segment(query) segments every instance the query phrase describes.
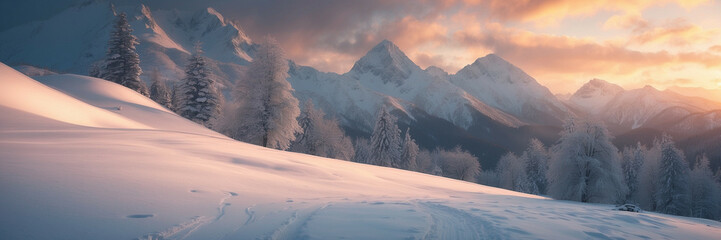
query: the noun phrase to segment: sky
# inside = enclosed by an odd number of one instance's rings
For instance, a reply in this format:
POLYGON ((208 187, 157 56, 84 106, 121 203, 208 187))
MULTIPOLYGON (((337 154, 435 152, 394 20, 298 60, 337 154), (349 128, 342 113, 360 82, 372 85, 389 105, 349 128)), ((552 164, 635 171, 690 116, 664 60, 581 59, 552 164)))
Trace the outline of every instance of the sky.
MULTIPOLYGON (((571 93, 592 78, 600 78, 620 85, 628 89, 650 85, 662 89, 673 86, 721 89, 721 0, 630 0, 620 1, 598 0, 390 0, 278 0, 274 1, 254 0, 213 0, 195 1, 156 0, 140 1, 153 8, 196 9, 211 6, 228 18, 236 21, 251 38, 258 39, 269 34, 278 40, 290 58, 299 64, 311 66, 323 71, 346 73, 359 58, 383 39, 393 41, 420 67, 437 66, 452 74, 482 56, 494 53, 521 68, 555 93, 571 93)), ((33 9, 43 5, 37 16, 4 16, 0 31, 10 26, 52 14, 55 8, 60 9, 77 0, 58 0, 46 6, 41 0, 29 0, 22 3, 12 3, 15 9, 33 9)))

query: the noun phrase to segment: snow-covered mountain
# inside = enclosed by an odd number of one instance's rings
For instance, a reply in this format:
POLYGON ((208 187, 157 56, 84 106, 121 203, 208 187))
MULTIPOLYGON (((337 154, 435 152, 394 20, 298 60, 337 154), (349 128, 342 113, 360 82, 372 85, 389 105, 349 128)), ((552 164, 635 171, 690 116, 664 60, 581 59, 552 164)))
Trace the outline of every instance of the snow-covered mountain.
POLYGON ((469 128, 474 122, 473 113, 480 113, 506 126, 515 127, 525 124, 513 116, 490 106, 479 100, 460 88, 452 84, 444 77, 435 70, 424 71, 413 62, 394 44, 385 39, 372 49, 364 56, 358 60, 350 71, 342 75, 347 79, 357 82, 362 86, 372 91, 378 92, 396 99, 403 103, 412 104, 409 106, 418 108, 434 116, 445 119, 463 128, 469 128))
POLYGON ((116 5, 103 1, 95 1, 69 8, 46 20, 33 22, 19 26, 0 33, 0 59, 10 65, 28 64, 63 72, 86 74, 92 64, 104 57, 109 36, 116 13, 125 12, 139 42, 137 49, 141 59, 141 67, 145 70, 144 79, 151 70, 157 69, 170 81, 176 81, 184 76, 183 69, 189 55, 194 49, 195 42, 201 42, 217 80, 223 85, 228 85, 241 76, 243 71, 242 65, 249 62, 256 47, 237 25, 223 18, 218 12, 211 8, 190 12, 172 11, 168 10, 152 11, 144 5, 116 5))
POLYGON ((715 221, 673 216, 648 212, 638 213, 615 211, 611 205, 578 203, 561 201, 430 175, 269 149, 232 140, 176 115, 141 95, 120 85, 94 78, 70 74, 39 76, 36 81, 0 64, 0 145, 0 239, 526 239, 581 239, 585 238, 622 239, 713 239, 721 234, 721 224, 715 221))
POLYGON ((619 86, 600 79, 592 79, 576 91, 568 100, 573 106, 579 107, 587 111, 592 114, 597 114, 612 100, 620 93, 625 90, 619 86))
POLYGON ((569 111, 546 87, 541 85, 524 71, 494 54, 490 54, 459 70, 455 75, 450 76, 450 81, 455 85, 463 89, 472 96, 484 103, 508 113, 529 124, 538 124, 559 125, 568 116, 569 111))
POLYGON ((689 132, 693 127, 697 130, 713 128, 711 121, 698 121, 686 120, 686 125, 679 122, 692 115, 702 115, 713 110, 721 109, 721 104, 713 101, 702 98, 682 95, 669 90, 661 91, 649 86, 637 89, 625 90, 619 86, 599 79, 593 79, 581 87, 568 101, 569 105, 585 112, 591 117, 601 119, 616 132, 621 132, 644 127, 673 132, 673 129, 684 129, 689 132), (695 122, 703 125, 690 125, 689 122, 695 122), (682 124, 678 126, 670 126, 673 124, 682 124))

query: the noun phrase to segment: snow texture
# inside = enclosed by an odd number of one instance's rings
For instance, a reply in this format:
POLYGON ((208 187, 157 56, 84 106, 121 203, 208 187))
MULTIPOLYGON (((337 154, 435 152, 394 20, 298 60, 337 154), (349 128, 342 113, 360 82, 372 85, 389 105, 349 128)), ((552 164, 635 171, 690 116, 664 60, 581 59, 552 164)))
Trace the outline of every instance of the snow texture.
POLYGON ((235 141, 178 116, 139 94, 119 85, 98 79, 74 75, 56 75, 41 77, 39 81, 52 85, 48 87, 0 64, 0 111, 0 213, 0 239, 376 239, 592 239, 715 239, 721 234, 721 223, 714 221, 673 216, 650 212, 636 213, 617 211, 610 205, 560 201, 424 174, 274 150, 235 141))

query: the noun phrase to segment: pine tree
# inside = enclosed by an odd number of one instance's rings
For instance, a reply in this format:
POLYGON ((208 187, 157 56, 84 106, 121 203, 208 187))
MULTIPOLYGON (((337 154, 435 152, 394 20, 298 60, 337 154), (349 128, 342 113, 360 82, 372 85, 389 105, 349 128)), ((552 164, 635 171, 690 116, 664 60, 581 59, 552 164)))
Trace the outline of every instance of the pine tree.
POLYGON ((356 153, 350 140, 339 127, 337 121, 330 119, 325 119, 322 110, 314 108, 311 99, 304 103, 303 109, 298 119, 299 124, 303 130, 301 133, 296 134, 296 139, 291 143, 290 151, 305 153, 318 156, 347 160, 351 160, 356 153))
POLYGON ((657 182, 657 189, 655 197, 656 206, 656 210, 663 213, 686 216, 690 214, 690 193, 688 188, 689 178, 689 170, 685 160, 684 155, 680 150, 676 148, 670 136, 664 135, 661 140, 661 157, 659 163, 659 174, 657 182))
POLYGON ((169 109, 173 109, 172 104, 171 95, 167 88, 165 81, 161 77, 159 72, 156 68, 151 74, 151 78, 152 84, 150 90, 150 98, 159 104, 169 109))
POLYGON ((643 163, 638 178, 638 188, 633 198, 642 208, 651 211, 656 211, 656 202, 655 198, 658 188, 657 186, 660 173, 661 145, 661 139, 655 139, 653 144, 644 154, 643 163))
POLYGON ((214 81, 210 76, 210 71, 207 66, 205 58, 202 55, 202 51, 200 44, 196 44, 196 49, 189 59, 185 70, 186 76, 180 88, 179 96, 180 106, 177 107, 179 115, 210 128, 212 128, 215 121, 220 116, 221 104, 220 95, 214 81))
POLYGON ((405 135, 401 151, 401 164, 400 168, 408 170, 417 170, 417 162, 416 162, 419 151, 419 148, 414 139, 411 138, 410 133, 410 129, 408 128, 405 133, 405 135))
POLYGON ((500 158, 496 168, 498 179, 498 186, 507 189, 517 191, 523 191, 527 189, 527 180, 525 168, 525 161, 514 154, 510 152, 504 155, 500 158))
POLYGON ((587 122, 577 123, 573 120, 571 124, 567 123, 558 144, 555 148, 554 158, 551 162, 548 175, 549 183, 548 193, 553 197, 559 199, 587 202, 612 203, 622 200, 626 193, 627 189, 624 182, 618 158, 618 151, 610 140, 610 136, 606 128, 599 123, 587 122))
POLYGON ((369 140, 365 138, 357 138, 353 143, 355 154, 352 161, 360 163, 370 163, 369 161, 371 157, 372 153, 369 140))
POLYGON ((225 131, 232 137, 237 139, 271 148, 286 150, 294 139, 296 134, 302 131, 297 119, 300 114, 299 103, 292 93, 293 89, 287 80, 289 67, 282 49, 274 39, 267 37, 260 46, 253 61, 247 69, 247 78, 241 81, 237 81, 233 91, 235 102, 238 106, 227 119, 225 124, 225 131))
POLYGON ((108 49, 104 60, 92 67, 90 71, 91 76, 108 80, 119 84, 134 90, 148 97, 148 90, 146 84, 139 78, 142 71, 140 67, 140 61, 135 47, 138 43, 137 38, 132 35, 132 29, 128 21, 125 13, 121 13, 116 16, 116 20, 108 44, 108 49))
POLYGON ((539 140, 534 138, 531 141, 527 149, 524 154, 525 165, 526 181, 527 186, 525 192, 533 194, 545 194, 547 186, 547 178, 546 178, 548 163, 550 157, 544 145, 539 140))
POLYGON ((304 153, 318 156, 319 140, 315 134, 317 130, 318 119, 321 119, 320 113, 315 109, 311 100, 307 100, 304 104, 301 112, 298 118, 298 123, 302 130, 302 131, 297 133, 295 138, 290 147, 290 151, 304 153))
POLYGON ((718 202, 721 200, 721 186, 715 181, 713 173, 709 165, 709 160, 705 155, 697 159, 694 169, 691 171, 690 180, 691 208, 692 216, 695 217, 711 219, 719 219, 721 216, 721 210, 718 202))
POLYGON ((401 146, 400 131, 396 123, 396 118, 387 111, 385 107, 381 107, 379 112, 377 118, 371 138, 371 147, 372 151, 371 156, 370 163, 375 165, 399 168, 401 164, 400 163, 401 154, 400 150, 401 146))
POLYGON ((645 150, 639 141, 635 148, 625 148, 622 154, 622 160, 621 165, 624 175, 624 182, 628 188, 628 192, 626 196, 626 201, 634 201, 633 197, 637 192, 639 184, 639 177, 643 164, 645 157, 645 150))

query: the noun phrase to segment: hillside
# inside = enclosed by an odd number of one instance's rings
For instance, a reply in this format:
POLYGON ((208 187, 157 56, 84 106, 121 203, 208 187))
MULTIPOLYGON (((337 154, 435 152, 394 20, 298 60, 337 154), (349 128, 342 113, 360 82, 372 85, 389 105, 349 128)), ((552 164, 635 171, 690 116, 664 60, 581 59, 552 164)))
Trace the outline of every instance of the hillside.
POLYGON ((0 202, 0 238, 8 239, 272 239, 412 239, 627 238, 676 239, 711 239, 721 234, 721 223, 652 213, 634 213, 614 211, 610 205, 587 204, 560 201, 429 175, 268 149, 232 140, 183 119, 130 90, 103 80, 75 75, 50 75, 38 78, 45 86, 2 64, 0 68, 3 95, 21 89, 24 94, 3 98, 0 104, 3 113, 0 117, 0 202), (28 103, 29 96, 41 96, 44 104, 28 103), (63 114, 57 114, 54 106, 61 107, 63 114))

